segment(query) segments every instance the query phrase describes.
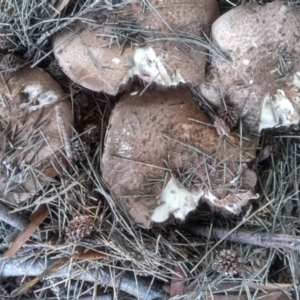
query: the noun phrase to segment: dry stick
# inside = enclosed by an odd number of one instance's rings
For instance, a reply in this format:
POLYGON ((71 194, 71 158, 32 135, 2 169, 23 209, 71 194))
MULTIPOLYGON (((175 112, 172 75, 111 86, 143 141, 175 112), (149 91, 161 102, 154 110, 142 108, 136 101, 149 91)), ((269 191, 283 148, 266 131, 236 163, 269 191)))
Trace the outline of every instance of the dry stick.
MULTIPOLYGON (((83 272, 79 270, 70 271, 70 267, 68 263, 61 268, 48 276, 95 282, 108 286, 112 286, 115 284, 116 289, 123 291, 136 297, 139 299, 146 299, 151 300, 158 299, 162 299, 164 295, 161 285, 155 282, 151 284, 152 278, 139 276, 135 276, 133 272, 126 271, 113 279, 111 277, 110 272, 108 267, 96 268, 91 268, 83 272)), ((56 263, 58 259, 51 260, 50 258, 31 258, 22 263, 20 260, 12 259, 6 261, 4 256, 0 253, 0 265, 1 277, 24 276, 38 276, 52 265, 56 263)))
MULTIPOLYGON (((231 230, 219 228, 213 228, 211 232, 211 238, 216 239, 220 239, 229 241, 234 242, 248 244, 265 247, 272 248, 279 248, 296 251, 294 250, 300 251, 300 237, 282 234, 260 233, 253 233, 242 231, 237 231, 230 234, 231 230)), ((185 230, 186 230, 198 236, 207 237, 207 227, 199 226, 195 225, 191 226, 186 225, 188 226, 184 226, 185 230)))
POLYGON ((8 258, 10 258, 16 254, 17 252, 33 234, 41 223, 45 220, 49 213, 49 211, 46 205, 44 204, 43 204, 39 206, 37 210, 33 212, 29 218, 30 222, 31 221, 29 225, 25 227, 23 231, 20 234, 14 241, 10 248, 6 252, 5 250, 4 255, 8 258))
MULTIPOLYGON (((274 202, 274 198, 273 200, 269 201, 268 202, 246 218, 236 226, 232 229, 228 231, 227 235, 226 235, 219 240, 215 245, 211 247, 193 268, 191 271, 191 273, 195 271, 208 255, 218 246, 226 239, 226 237, 233 233, 245 222, 250 219, 257 213, 261 211, 274 202)), ((188 231, 189 229, 187 228, 186 230, 188 231)))
MULTIPOLYGON (((24 217, 19 214, 15 213, 11 213, 11 210, 5 206, 0 203, 0 220, 21 231, 22 230, 30 223, 28 219, 24 217)), ((35 232, 32 236, 40 240, 40 235, 36 233, 35 232)))

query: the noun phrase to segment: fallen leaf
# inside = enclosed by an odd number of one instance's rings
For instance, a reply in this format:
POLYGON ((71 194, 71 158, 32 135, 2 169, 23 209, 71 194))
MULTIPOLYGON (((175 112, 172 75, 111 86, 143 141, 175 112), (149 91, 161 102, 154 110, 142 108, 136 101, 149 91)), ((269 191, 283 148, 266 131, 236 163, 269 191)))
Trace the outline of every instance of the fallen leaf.
POLYGON ((176 264, 174 267, 170 287, 169 289, 170 297, 172 297, 184 294, 185 292, 185 281, 186 275, 181 266, 179 265, 181 264, 176 264))
POLYGON ((31 223, 25 227, 15 240, 10 248, 4 254, 5 257, 10 258, 19 250, 30 237, 38 227, 45 219, 48 216, 49 212, 47 207, 45 203, 39 206, 39 207, 36 211, 32 213, 29 219, 31 223))
POLYGON ((91 249, 87 249, 84 247, 80 247, 82 246, 78 247, 77 247, 74 254, 73 253, 72 258, 77 259, 85 260, 89 260, 105 258, 106 256, 103 254, 98 252, 98 251, 91 249))
POLYGON ((61 172, 63 171, 63 165, 67 166, 68 163, 65 157, 61 157, 60 160, 61 161, 54 160, 49 163, 43 167, 43 173, 45 177, 53 178, 57 176, 61 172))

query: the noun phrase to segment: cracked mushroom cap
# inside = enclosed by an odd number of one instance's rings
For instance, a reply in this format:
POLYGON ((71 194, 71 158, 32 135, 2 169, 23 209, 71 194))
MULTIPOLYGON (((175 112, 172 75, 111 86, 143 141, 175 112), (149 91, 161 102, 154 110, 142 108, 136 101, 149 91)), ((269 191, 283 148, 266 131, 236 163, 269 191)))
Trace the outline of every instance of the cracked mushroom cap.
POLYGON ((206 83, 201 85, 201 92, 209 102, 221 107, 221 98, 228 98, 227 104, 231 105, 237 108, 248 127, 257 132, 267 128, 290 125, 299 123, 300 109, 300 69, 299 58, 300 54, 299 39, 299 33, 300 11, 279 0, 262 6, 252 2, 236 7, 220 17, 212 26, 212 39, 215 46, 225 53, 229 60, 225 61, 213 54, 211 75, 213 75, 213 79, 206 83), (227 97, 219 91, 225 91, 227 97))
POLYGON ((122 90, 132 81, 134 77, 138 77, 145 84, 152 83, 161 87, 175 86, 182 82, 194 86, 203 82, 206 63, 205 53, 206 49, 202 46, 205 42, 205 36, 210 35, 210 26, 219 15, 218 6, 216 0, 153 0, 147 1, 148 5, 144 8, 145 2, 126 0, 117 5, 104 8, 85 16, 85 22, 78 21, 70 28, 64 29, 54 38, 54 52, 57 59, 64 72, 75 82, 89 89, 96 91, 102 91, 108 94, 115 95, 122 90))
MULTIPOLYGON (((133 92, 125 94, 117 104, 113 111, 106 134, 104 153, 102 159, 102 175, 116 201, 129 215, 135 222, 149 229, 152 222, 164 222, 173 214, 177 219, 184 220, 187 214, 196 208, 200 199, 206 200, 212 208, 216 207, 218 211, 227 211, 238 214, 238 205, 245 206, 246 202, 241 205, 239 199, 235 198, 238 203, 234 203, 234 197, 219 203, 228 194, 236 194, 239 187, 239 193, 243 193, 242 184, 243 172, 241 168, 241 160, 252 159, 255 155, 254 144, 234 136, 227 138, 220 138, 210 119, 199 107, 188 88, 182 87, 162 92, 150 91, 140 95, 141 90, 137 89, 133 92), (235 177, 235 184, 229 184, 235 177)), ((243 187, 248 194, 243 198, 252 197, 252 187, 243 187)))
MULTIPOLYGON (((6 141, 5 146, 1 150, 1 169, 9 169, 11 165, 15 170, 19 170, 14 178, 10 178, 10 182, 17 186, 11 192, 6 195, 9 199, 17 202, 27 199, 29 195, 35 193, 46 179, 46 177, 55 177, 59 168, 59 163, 55 160, 53 154, 64 145, 61 138, 62 130, 58 124, 56 109, 59 110, 66 129, 67 138, 70 138, 72 134, 71 128, 72 120, 72 115, 69 106, 66 101, 62 100, 64 95, 58 84, 45 72, 38 68, 24 67, 17 71, 12 73, 9 80, 5 83, 0 83, 0 111, 2 144, 6 141), (32 179, 28 179, 28 172, 32 172, 30 176, 36 179, 36 183, 32 179), (36 172, 35 176, 31 175, 36 172), (10 143, 6 143, 9 139, 10 143)), ((0 190, 7 188, 7 179, 3 172, 2 175, 0 190)), ((63 157, 57 153, 57 157, 64 161, 63 157)))

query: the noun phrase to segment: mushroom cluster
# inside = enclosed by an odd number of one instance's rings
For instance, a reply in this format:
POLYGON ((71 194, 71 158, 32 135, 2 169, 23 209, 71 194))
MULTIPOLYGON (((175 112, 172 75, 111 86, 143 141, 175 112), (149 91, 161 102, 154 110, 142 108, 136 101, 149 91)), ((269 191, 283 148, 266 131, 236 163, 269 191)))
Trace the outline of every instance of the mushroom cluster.
MULTIPOLYGON (((153 222, 160 223, 165 222, 172 215, 176 218, 182 220, 202 202, 207 202, 212 209, 225 214, 239 214, 243 206, 247 205, 250 199, 258 198, 255 192, 256 174, 248 168, 248 163, 255 158, 255 143, 238 134, 231 134, 229 130, 238 124, 238 120, 232 120, 230 115, 218 118, 213 122, 197 104, 189 88, 205 84, 208 51, 215 48, 208 43, 212 24, 219 16, 217 1, 205 0, 180 0, 134 1, 127 0, 117 4, 108 2, 106 6, 96 12, 88 13, 85 17, 57 34, 54 40, 54 53, 61 68, 76 83, 95 91, 102 91, 113 96, 127 89, 113 110, 104 142, 104 151, 101 163, 102 175, 111 193, 121 208, 138 224, 146 228, 150 228, 153 222)), ((239 119, 239 112, 234 106, 232 111, 239 119)))
MULTIPOLYGON (((220 17, 216 0, 151 0, 145 1, 126 0, 122 1, 106 1, 94 11, 90 11, 57 33, 54 39, 55 70, 61 70, 76 83, 91 90, 122 96, 112 112, 105 138, 103 155, 101 161, 102 176, 116 202, 137 224, 149 229, 152 224, 165 222, 171 216, 182 220, 202 202, 206 202, 212 209, 225 215, 238 215, 251 199, 255 199, 256 174, 250 167, 256 156, 256 141, 243 135, 243 128, 248 127, 250 132, 258 133, 267 128, 295 125, 299 124, 300 102, 299 30, 300 12, 279 0, 262 6, 255 3, 250 3, 234 8, 220 17), (190 87, 198 88, 200 93, 216 113, 212 120, 194 99, 190 87)), ((48 126, 48 120, 57 118, 56 109, 64 112, 67 136, 71 136, 71 113, 66 103, 62 99, 62 92, 47 74, 40 70, 21 67, 0 88, 2 105, 1 116, 7 127, 14 119, 17 144, 30 143, 27 151, 17 147, 7 158, 20 166, 35 162, 38 169, 58 159, 57 152, 63 144, 59 125, 48 126)), ((78 158, 81 162, 78 146, 78 158)))

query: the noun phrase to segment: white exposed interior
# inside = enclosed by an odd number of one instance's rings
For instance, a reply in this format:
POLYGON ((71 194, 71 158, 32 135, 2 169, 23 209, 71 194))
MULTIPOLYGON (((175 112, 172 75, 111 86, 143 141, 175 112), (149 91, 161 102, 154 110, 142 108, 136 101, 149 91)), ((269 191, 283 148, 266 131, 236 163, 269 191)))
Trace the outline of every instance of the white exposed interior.
POLYGON ((152 221, 159 223, 163 222, 167 220, 172 213, 176 219, 184 220, 187 214, 192 211, 196 209, 199 201, 203 194, 203 191, 201 190, 194 194, 183 187, 180 187, 175 180, 171 178, 164 189, 162 193, 159 205, 155 209, 153 214, 151 218, 152 221))
POLYGON ((28 96, 28 100, 26 103, 22 103, 19 108, 23 108, 28 107, 28 113, 32 112, 57 101, 58 99, 58 95, 54 92, 56 91, 51 90, 47 87, 40 84, 29 84, 24 88, 23 92, 27 94, 28 96))
POLYGON ((289 126, 293 124, 298 124, 300 116, 298 112, 299 108, 297 103, 295 102, 296 98, 291 100, 287 98, 285 92, 282 90, 277 90, 277 94, 275 94, 273 98, 269 93, 263 100, 261 111, 260 119, 259 132, 266 128, 271 128, 281 126, 289 126), (297 109, 294 108, 295 104, 297 109))
POLYGON ((184 83, 185 81, 183 77, 182 77, 177 70, 171 77, 168 73, 162 62, 155 52, 152 47, 146 46, 148 47, 137 47, 134 52, 133 56, 129 64, 130 68, 120 84, 127 84, 128 80, 136 75, 146 82, 151 82, 156 83, 160 85, 167 86, 177 86, 180 82, 184 83))
POLYGON ((296 88, 300 89, 300 72, 296 72, 294 75, 293 79, 293 83, 296 88))

